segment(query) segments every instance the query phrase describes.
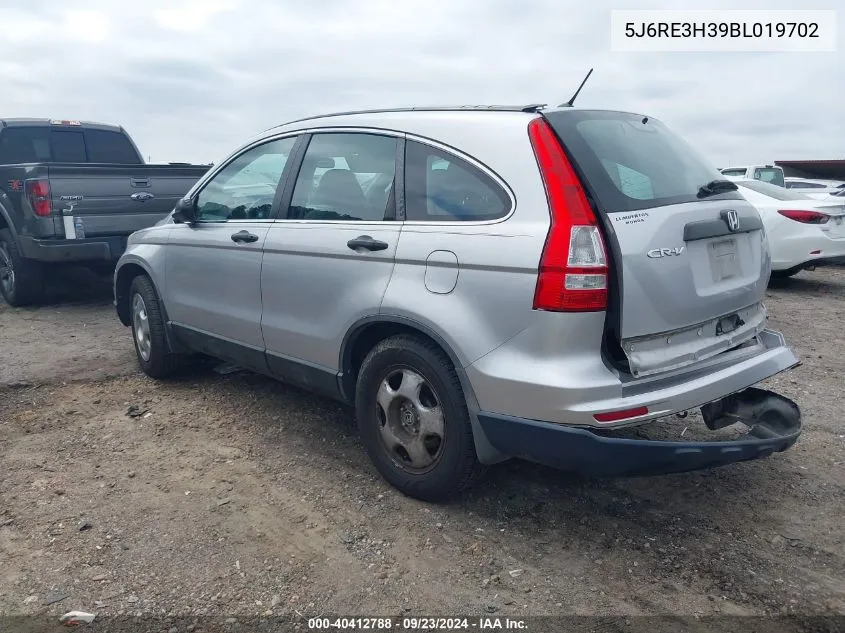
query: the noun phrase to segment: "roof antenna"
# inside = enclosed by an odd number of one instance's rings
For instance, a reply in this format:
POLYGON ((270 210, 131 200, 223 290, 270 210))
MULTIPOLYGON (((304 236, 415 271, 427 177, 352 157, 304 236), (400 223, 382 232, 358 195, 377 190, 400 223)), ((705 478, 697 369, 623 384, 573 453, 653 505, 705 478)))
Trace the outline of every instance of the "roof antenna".
POLYGON ((577 97, 592 73, 593 69, 591 68, 582 82, 574 94, 569 101, 561 104, 557 107, 573 107, 574 102, 577 97))

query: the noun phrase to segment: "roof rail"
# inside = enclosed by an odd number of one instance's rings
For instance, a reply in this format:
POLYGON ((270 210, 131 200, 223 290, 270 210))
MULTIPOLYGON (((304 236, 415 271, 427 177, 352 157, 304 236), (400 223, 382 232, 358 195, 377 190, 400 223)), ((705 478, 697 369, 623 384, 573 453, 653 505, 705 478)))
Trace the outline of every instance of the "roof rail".
POLYGON ((418 111, 491 111, 536 113, 548 104, 535 103, 526 105, 468 105, 446 106, 431 106, 358 110, 329 113, 300 118, 270 127, 266 131, 294 123, 317 119, 342 116, 362 114, 395 113, 418 111))

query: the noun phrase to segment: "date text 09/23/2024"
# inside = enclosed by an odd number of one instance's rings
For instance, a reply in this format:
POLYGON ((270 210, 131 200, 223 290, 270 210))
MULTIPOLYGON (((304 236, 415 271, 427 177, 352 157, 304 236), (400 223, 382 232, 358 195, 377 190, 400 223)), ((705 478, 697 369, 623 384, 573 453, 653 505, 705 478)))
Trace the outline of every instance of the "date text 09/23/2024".
POLYGON ((463 617, 430 617, 374 618, 357 617, 341 618, 317 617, 308 619, 308 630, 348 630, 352 631, 369 630, 424 631, 449 630, 528 630, 527 622, 523 619, 504 617, 477 617, 473 618, 463 617))

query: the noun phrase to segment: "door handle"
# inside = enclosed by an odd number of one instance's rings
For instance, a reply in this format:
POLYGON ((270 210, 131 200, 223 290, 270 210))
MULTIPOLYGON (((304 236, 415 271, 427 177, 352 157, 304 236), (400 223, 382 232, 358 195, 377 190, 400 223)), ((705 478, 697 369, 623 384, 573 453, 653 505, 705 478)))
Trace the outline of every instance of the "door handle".
POLYGON ((377 251, 386 250, 389 245, 385 242, 375 239, 368 235, 362 235, 347 242, 348 247, 353 250, 363 249, 371 251, 377 251))
POLYGON ((238 232, 231 235, 231 240, 237 243, 253 243, 258 241, 259 237, 245 230, 242 230, 238 232))

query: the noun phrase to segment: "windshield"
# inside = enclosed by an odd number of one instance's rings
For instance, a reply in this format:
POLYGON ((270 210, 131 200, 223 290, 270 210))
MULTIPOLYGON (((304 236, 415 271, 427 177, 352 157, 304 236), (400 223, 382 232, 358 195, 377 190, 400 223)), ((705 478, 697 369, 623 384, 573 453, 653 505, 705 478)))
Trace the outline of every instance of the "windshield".
POLYGON ((780 186, 757 180, 743 180, 736 183, 740 186, 779 200, 807 200, 807 195, 798 191, 787 189, 780 186))
MULTIPOLYGON (((588 187, 604 208, 609 212, 642 210, 673 204, 696 201, 701 188, 715 181, 724 180, 724 176, 704 159, 689 145, 660 122, 650 117, 623 112, 562 110, 546 113, 546 117, 586 179, 588 187)), ((725 191, 717 194, 721 198, 729 199, 742 197, 735 191, 725 191)))

